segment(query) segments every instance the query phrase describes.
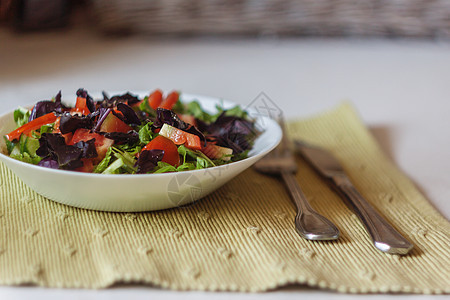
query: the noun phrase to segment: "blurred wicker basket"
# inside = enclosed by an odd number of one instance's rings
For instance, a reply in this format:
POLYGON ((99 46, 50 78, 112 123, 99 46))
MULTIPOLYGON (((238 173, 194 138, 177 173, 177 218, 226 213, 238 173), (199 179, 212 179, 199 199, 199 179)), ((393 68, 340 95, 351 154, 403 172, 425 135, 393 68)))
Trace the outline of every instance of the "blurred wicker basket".
POLYGON ((90 0, 103 31, 111 33, 121 33, 132 32, 148 34, 264 34, 291 35, 355 36, 394 36, 450 38, 450 0, 284 0, 249 0, 245 1, 231 0, 90 0))

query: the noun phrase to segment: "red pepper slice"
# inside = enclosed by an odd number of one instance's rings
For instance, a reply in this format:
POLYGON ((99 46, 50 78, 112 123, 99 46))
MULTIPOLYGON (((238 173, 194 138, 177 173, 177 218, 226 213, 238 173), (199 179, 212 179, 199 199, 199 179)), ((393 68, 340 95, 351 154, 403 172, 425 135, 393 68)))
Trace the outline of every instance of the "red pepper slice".
POLYGON ((6 135, 6 136, 9 141, 13 141, 14 140, 19 139, 22 134, 30 135, 33 130, 38 130, 41 126, 55 122, 57 118, 55 114, 52 112, 35 119, 14 130, 6 135))

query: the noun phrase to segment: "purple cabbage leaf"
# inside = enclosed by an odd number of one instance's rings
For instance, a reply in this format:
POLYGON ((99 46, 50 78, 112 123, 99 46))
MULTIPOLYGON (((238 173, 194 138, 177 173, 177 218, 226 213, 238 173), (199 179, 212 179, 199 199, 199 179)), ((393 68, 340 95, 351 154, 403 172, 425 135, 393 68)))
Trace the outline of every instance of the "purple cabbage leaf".
POLYGON ((142 174, 148 173, 152 171, 157 165, 159 160, 160 161, 161 161, 164 155, 164 151, 162 150, 152 149, 154 150, 145 150, 141 152, 138 159, 136 163, 137 169, 137 173, 142 174))
POLYGON ((48 157, 46 158, 41 160, 38 164, 40 166, 54 169, 58 169, 59 167, 59 163, 54 159, 50 157, 48 157))
POLYGON ((55 163, 51 161, 57 161, 59 169, 67 169, 72 170, 83 166, 82 158, 94 158, 98 156, 95 146, 95 138, 88 141, 81 141, 73 145, 67 145, 63 136, 57 133, 44 133, 39 140, 40 146, 35 153, 46 161, 42 163, 49 167, 54 167, 55 163))
POLYGON ((133 95, 128 92, 122 95, 117 95, 113 96, 110 98, 107 94, 105 91, 102 92, 104 100, 100 102, 101 107, 110 108, 117 106, 118 103, 122 103, 126 102, 130 105, 132 105, 139 102, 140 101, 138 97, 134 95, 133 95))
POLYGON ((74 132, 78 129, 81 128, 88 129, 92 129, 95 123, 95 119, 98 115, 100 113, 96 112, 92 114, 79 116, 80 115, 73 115, 68 112, 64 112, 61 116, 60 123, 60 130, 62 134, 65 134, 70 132, 74 132))
POLYGON ((141 121, 136 113, 130 106, 123 103, 118 103, 117 108, 122 114, 123 116, 123 121, 127 124, 131 125, 132 126, 136 126, 141 124, 141 121))
POLYGON ((139 143, 140 139, 139 140, 139 135, 136 131, 132 130, 131 130, 126 133, 120 132, 108 132, 103 134, 105 137, 114 140, 115 145, 116 144, 124 144, 135 145, 139 143))
POLYGON ((255 127, 254 122, 246 119, 234 116, 227 116, 225 111, 219 115, 215 122, 208 125, 203 123, 204 130, 208 132, 208 139, 216 141, 217 145, 233 149, 234 154, 238 154, 251 148, 255 138, 259 134, 255 127))
POLYGON ((47 114, 52 112, 61 113, 63 107, 61 101, 61 91, 59 91, 57 95, 55 97, 55 101, 47 100, 40 101, 36 103, 31 112, 28 122, 47 114))

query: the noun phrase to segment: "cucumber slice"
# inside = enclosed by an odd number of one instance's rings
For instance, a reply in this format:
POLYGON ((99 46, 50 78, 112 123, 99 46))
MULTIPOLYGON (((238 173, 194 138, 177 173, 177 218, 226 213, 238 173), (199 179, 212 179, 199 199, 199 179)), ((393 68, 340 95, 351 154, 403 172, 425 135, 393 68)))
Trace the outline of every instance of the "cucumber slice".
POLYGON ((38 139, 26 136, 27 135, 22 134, 19 141, 19 148, 21 154, 25 153, 25 152, 29 154, 33 157, 36 156, 36 152, 40 145, 38 139))
POLYGON ((21 153, 19 145, 15 145, 10 154, 11 157, 16 157, 21 155, 21 153))
POLYGON ((26 152, 28 152, 31 156, 35 156, 37 150, 40 146, 39 140, 34 138, 29 137, 26 144, 25 149, 26 147, 26 152))

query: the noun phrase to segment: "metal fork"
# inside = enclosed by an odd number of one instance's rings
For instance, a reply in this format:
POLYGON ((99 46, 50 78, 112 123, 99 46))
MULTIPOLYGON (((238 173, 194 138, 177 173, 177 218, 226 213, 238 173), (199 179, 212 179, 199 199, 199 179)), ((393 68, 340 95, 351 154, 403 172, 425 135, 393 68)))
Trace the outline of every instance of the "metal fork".
POLYGON ((323 216, 318 213, 312 208, 297 182, 295 175, 298 168, 289 146, 290 142, 285 135, 285 127, 283 118, 278 118, 278 122, 282 129, 283 133, 282 141, 275 149, 255 164, 254 169, 262 173, 276 175, 280 176, 284 181, 297 208, 297 214, 295 218, 295 224, 297 232, 304 238, 310 240, 334 240, 339 238, 339 231, 333 223, 323 216))

